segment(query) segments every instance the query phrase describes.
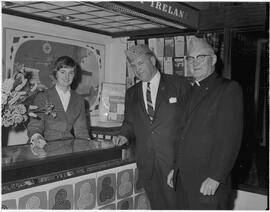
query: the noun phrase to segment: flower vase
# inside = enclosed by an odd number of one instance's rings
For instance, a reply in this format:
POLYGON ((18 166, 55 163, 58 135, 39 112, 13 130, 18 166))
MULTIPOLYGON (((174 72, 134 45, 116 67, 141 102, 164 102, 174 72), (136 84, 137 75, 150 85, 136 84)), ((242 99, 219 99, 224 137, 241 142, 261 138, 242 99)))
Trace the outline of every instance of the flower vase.
POLYGON ((22 124, 19 125, 15 127, 15 126, 6 127, 2 126, 2 147, 4 147, 14 145, 23 144, 27 143, 28 140, 27 131, 26 127, 22 124))
POLYGON ((8 139, 10 130, 11 127, 6 127, 2 126, 2 147, 6 147, 8 143, 8 139))

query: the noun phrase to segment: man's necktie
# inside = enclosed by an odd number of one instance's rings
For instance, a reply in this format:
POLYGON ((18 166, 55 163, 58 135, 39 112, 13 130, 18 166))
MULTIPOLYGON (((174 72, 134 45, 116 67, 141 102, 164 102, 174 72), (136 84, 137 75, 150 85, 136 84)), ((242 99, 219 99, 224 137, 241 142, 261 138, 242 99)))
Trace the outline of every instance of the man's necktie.
POLYGON ((150 82, 148 82, 147 85, 146 97, 147 103, 147 108, 148 114, 150 119, 153 120, 154 114, 154 110, 151 98, 150 82))

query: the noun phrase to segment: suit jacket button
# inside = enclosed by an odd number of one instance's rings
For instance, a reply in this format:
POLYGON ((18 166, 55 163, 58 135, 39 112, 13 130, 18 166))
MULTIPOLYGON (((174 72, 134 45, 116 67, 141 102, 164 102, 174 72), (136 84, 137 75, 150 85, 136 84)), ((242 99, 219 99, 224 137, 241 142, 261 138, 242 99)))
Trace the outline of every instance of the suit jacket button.
POLYGON ((151 134, 154 134, 154 131, 152 131, 151 134))

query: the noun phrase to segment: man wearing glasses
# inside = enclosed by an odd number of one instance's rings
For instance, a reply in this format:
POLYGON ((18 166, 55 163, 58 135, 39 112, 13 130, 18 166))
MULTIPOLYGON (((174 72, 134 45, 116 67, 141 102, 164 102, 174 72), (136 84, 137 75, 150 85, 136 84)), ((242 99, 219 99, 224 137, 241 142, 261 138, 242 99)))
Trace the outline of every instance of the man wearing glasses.
POLYGON ((180 135, 176 145, 175 167, 168 176, 167 182, 170 187, 175 187, 177 194, 177 209, 195 210, 228 209, 228 205, 230 190, 230 173, 237 156, 241 142, 243 123, 243 109, 242 90, 237 82, 223 78, 215 72, 215 66, 217 59, 212 47, 203 39, 192 37, 189 44, 187 62, 194 79, 193 87, 188 92, 183 102, 184 115, 180 135))

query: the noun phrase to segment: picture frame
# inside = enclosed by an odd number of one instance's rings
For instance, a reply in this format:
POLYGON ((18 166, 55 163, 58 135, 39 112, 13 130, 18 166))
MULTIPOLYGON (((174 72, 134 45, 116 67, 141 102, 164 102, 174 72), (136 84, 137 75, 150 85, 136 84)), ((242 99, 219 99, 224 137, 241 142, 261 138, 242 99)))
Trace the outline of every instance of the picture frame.
POLYGON ((112 83, 104 82, 103 84, 102 82, 102 87, 100 103, 99 110, 99 120, 100 122, 109 123, 120 123, 124 120, 124 116, 125 100, 126 86, 125 84, 117 83, 112 83))

